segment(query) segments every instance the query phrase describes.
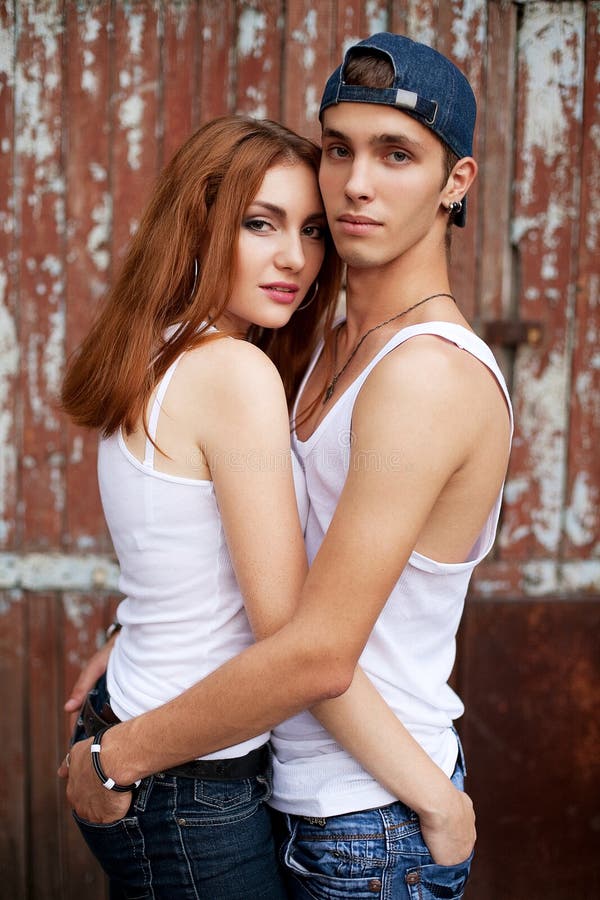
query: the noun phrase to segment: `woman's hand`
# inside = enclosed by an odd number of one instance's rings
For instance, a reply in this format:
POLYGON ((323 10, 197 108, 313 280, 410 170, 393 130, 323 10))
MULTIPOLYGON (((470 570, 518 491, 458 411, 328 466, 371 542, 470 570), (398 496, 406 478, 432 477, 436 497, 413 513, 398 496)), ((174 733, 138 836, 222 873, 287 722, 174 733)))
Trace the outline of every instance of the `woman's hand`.
POLYGON ((58 771, 59 777, 68 778, 66 791, 67 799, 79 817, 93 823, 109 823, 117 821, 126 815, 133 795, 129 792, 123 793, 107 790, 100 781, 92 766, 90 746, 91 748, 92 738, 74 744, 58 771))
POLYGON ((444 866, 453 866, 465 861, 471 854, 476 840, 475 815, 472 801, 467 794, 452 786, 452 791, 448 796, 449 801, 445 808, 434 813, 421 814, 419 818, 422 833, 426 844, 435 863, 444 866))
POLYGON ((70 695, 64 706, 65 712, 70 713, 70 730, 74 728, 79 711, 88 693, 95 685, 99 677, 106 671, 109 657, 116 639, 116 634, 109 641, 88 660, 72 688, 70 695))

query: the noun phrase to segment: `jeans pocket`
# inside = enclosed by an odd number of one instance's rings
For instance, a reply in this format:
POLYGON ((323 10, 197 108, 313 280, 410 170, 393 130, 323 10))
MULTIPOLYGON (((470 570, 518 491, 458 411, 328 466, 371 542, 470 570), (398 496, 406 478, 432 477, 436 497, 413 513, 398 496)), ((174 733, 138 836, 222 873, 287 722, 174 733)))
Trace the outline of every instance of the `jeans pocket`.
POLYGON ((469 875, 473 854, 466 861, 454 866, 443 866, 431 863, 410 868, 406 871, 405 879, 411 900, 462 900, 469 875))
POLYGON ((119 886, 124 900, 149 900, 153 895, 150 890, 151 880, 150 866, 145 851, 144 838, 136 816, 128 816, 113 823, 92 823, 80 818, 73 811, 73 817, 89 848, 100 864, 107 876, 119 886))
MULTIPOLYGON (((382 895, 385 864, 385 850, 380 840, 379 854, 375 849, 373 841, 364 840, 360 834, 353 838, 331 836, 329 840, 311 839, 310 833, 303 835, 302 826, 297 824, 292 830, 291 836, 282 848, 282 857, 287 875, 291 882, 300 884, 306 895, 317 900, 341 900, 348 897, 354 900, 373 900, 382 895)), ((292 887, 290 896, 296 896, 292 887)))

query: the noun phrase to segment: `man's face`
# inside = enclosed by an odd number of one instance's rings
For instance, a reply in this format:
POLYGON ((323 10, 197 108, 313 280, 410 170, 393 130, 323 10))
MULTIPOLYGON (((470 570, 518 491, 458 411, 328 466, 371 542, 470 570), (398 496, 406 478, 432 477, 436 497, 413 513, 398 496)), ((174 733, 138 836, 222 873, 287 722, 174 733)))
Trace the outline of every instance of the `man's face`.
POLYGON ((401 111, 381 105, 342 102, 325 110, 323 117, 322 157, 319 180, 330 228, 338 251, 348 265, 359 268, 381 267, 409 253, 417 261, 435 249, 443 248, 447 214, 441 205, 443 184, 444 159, 442 145, 430 130, 401 111))

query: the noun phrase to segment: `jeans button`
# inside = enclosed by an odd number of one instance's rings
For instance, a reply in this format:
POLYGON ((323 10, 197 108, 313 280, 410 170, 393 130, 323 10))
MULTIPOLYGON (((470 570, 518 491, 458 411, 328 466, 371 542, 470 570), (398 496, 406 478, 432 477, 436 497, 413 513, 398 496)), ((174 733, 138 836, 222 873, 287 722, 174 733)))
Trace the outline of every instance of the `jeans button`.
POLYGON ((369 880, 368 886, 368 890, 373 893, 381 891, 382 884, 381 879, 374 878, 369 880))
POLYGON ((420 874, 416 871, 411 871, 405 876, 405 880, 407 884, 411 885, 420 884, 420 874))

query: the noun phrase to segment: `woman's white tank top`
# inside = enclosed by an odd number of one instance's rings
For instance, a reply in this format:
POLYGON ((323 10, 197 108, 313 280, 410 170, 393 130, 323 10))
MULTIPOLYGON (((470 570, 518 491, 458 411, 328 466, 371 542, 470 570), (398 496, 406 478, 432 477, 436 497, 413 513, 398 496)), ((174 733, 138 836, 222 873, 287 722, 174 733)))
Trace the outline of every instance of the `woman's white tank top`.
MULTIPOLYGON (((168 475, 154 469, 154 445, 147 439, 143 463, 131 454, 120 430, 99 444, 98 473, 102 505, 120 566, 120 589, 125 596, 118 609, 118 618, 123 627, 109 661, 107 682, 113 710, 124 721, 165 703, 247 648, 254 640, 230 558, 212 482, 168 475)), ((149 434, 155 439, 161 405, 179 359, 168 370, 159 385, 149 419, 149 434)), ((205 758, 238 757, 263 744, 270 736, 266 732, 244 742, 212 754, 205 758)), ((306 516, 304 477, 297 470, 297 492, 302 515, 306 516)))

